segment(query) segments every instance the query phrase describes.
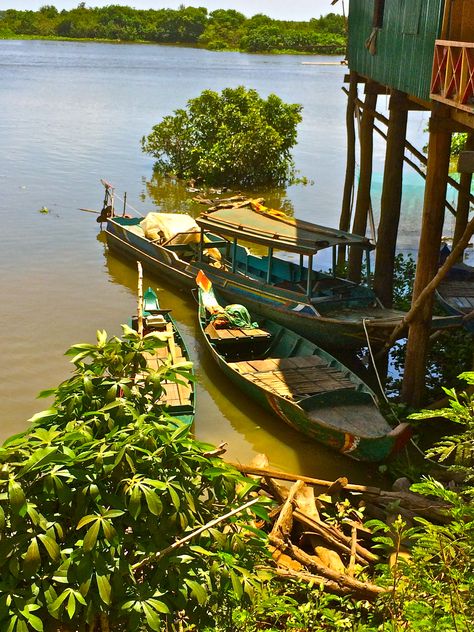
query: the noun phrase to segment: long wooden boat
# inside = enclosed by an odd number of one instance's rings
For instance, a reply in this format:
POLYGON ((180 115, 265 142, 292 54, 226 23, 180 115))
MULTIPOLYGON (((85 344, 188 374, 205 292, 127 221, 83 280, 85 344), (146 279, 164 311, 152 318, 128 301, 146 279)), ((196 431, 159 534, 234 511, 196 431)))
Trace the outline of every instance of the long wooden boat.
POLYGON ((464 263, 459 263, 454 266, 440 284, 436 291, 436 296, 438 301, 449 314, 455 315, 461 317, 464 328, 474 334, 474 268, 464 263))
MULTIPOLYGON (((336 267, 336 250, 339 245, 363 249, 366 254, 368 276, 370 276, 370 251, 374 245, 366 238, 299 220, 277 217, 249 208, 219 210, 212 213, 203 213, 190 230, 180 231, 170 237, 151 238, 143 228, 144 219, 112 216, 107 219, 106 237, 109 248, 122 256, 141 261, 144 267, 175 285, 192 288, 198 270, 202 268, 226 300, 243 302, 255 313, 272 319, 326 348, 339 349, 357 349, 367 345, 367 337, 374 348, 381 347, 404 316, 404 312, 384 308, 368 285, 355 283, 314 269, 314 258, 321 250, 332 248, 334 271, 336 267), (267 255, 260 256, 249 251, 248 245, 266 249, 267 255)), ((459 318, 447 317, 433 317, 433 328, 459 325, 459 318)))
POLYGON ((403 446, 411 434, 409 424, 402 422, 393 430, 379 410, 375 394, 360 378, 332 356, 313 343, 281 325, 267 319, 260 319, 257 323, 249 324, 242 326, 232 325, 223 309, 224 303, 217 293, 213 293, 211 282, 201 272, 198 276, 199 294, 199 318, 202 335, 212 356, 222 371, 247 395, 278 416, 291 426, 312 438, 355 459, 374 462, 384 460, 403 446))
MULTIPOLYGON (((169 309, 162 309, 159 304, 158 297, 152 289, 148 288, 143 297, 143 322, 144 334, 152 332, 161 332, 166 334, 166 346, 160 347, 153 353, 144 354, 149 368, 156 370, 168 363, 178 365, 190 362, 189 352, 169 309)), ((180 376, 180 384, 166 379, 162 384, 164 392, 159 402, 167 414, 185 423, 191 424, 194 420, 195 410, 195 393, 194 382, 180 376)), ((131 320, 133 329, 138 330, 138 316, 133 316, 131 320)))

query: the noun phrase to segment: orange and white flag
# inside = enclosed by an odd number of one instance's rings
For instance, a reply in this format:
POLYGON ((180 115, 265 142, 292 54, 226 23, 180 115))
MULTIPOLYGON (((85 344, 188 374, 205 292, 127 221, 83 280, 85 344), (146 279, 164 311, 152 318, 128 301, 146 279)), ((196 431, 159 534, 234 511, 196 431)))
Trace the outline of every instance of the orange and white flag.
POLYGON ((209 292, 212 288, 212 283, 201 269, 199 271, 196 277, 196 282, 199 288, 200 288, 205 292, 209 292))

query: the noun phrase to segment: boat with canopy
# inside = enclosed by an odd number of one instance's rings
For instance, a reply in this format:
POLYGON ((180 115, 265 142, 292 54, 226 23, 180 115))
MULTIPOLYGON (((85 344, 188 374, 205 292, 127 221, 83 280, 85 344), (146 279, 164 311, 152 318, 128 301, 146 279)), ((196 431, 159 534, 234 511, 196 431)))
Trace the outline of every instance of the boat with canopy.
MULTIPOLYGON (((108 246, 122 256, 141 261, 146 268, 173 284, 192 288, 198 270, 202 268, 226 300, 242 302, 254 312, 274 320, 326 348, 341 349, 357 349, 370 343, 374 348, 380 348, 406 314, 402 311, 384 308, 368 285, 370 274, 370 253, 374 246, 369 239, 334 229, 272 213, 257 203, 251 207, 229 208, 203 213, 195 219, 184 214, 150 213, 145 219, 113 216, 107 218, 106 235, 108 246), (336 253, 339 246, 363 249, 366 257, 366 281, 359 285, 336 275, 336 253), (327 248, 332 250, 332 273, 316 270, 316 256, 327 248), (267 251, 263 256, 252 252, 252 248, 267 251)), ((459 318, 433 317, 433 328, 458 325, 459 318)))

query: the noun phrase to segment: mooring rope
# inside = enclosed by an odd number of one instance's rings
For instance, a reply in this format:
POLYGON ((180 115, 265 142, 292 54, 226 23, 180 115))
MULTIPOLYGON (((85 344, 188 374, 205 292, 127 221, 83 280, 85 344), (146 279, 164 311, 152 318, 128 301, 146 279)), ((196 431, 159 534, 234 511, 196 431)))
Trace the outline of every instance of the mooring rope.
POLYGON ((368 349, 372 364, 379 386, 381 392, 387 404, 391 404, 390 403, 385 393, 385 389, 383 388, 380 376, 376 365, 375 360, 370 341, 367 329, 366 324, 367 319, 364 318, 362 321, 366 338, 368 349))

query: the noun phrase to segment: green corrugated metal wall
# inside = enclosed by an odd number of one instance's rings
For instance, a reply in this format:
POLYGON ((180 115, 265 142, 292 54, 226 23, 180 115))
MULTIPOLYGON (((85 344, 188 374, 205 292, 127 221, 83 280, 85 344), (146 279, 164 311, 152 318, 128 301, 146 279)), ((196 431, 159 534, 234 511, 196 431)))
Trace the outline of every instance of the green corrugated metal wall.
POLYGON ((374 5, 374 0, 350 0, 349 17, 349 36, 348 57, 350 69, 390 87, 397 89, 424 99, 429 99, 430 84, 434 50, 434 43, 440 31, 444 4, 444 0, 385 0, 383 28, 378 32, 376 55, 371 55, 365 47, 365 42, 372 32, 372 24, 374 5))

